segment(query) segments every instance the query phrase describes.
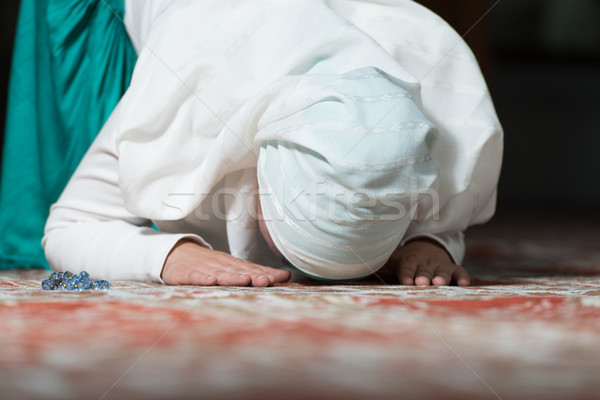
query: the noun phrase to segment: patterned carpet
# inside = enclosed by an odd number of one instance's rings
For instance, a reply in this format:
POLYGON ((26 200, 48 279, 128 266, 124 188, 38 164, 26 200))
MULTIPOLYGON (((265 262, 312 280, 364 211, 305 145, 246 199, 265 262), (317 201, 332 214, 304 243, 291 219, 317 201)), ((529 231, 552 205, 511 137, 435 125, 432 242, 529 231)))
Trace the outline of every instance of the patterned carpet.
POLYGON ((116 281, 108 292, 44 292, 39 285, 49 271, 0 271, 0 399, 379 399, 600 399, 600 221, 588 218, 525 218, 504 218, 469 231, 467 267, 473 279, 472 287, 419 288, 388 285, 377 279, 333 286, 303 280, 270 288, 171 287, 116 281))

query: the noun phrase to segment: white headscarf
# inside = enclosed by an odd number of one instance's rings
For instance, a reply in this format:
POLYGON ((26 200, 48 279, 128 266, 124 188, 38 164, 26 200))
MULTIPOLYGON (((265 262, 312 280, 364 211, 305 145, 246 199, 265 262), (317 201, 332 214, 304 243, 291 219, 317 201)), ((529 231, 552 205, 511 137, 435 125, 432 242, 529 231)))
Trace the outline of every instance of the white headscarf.
POLYGON ((264 126, 258 134, 260 149, 257 169, 263 215, 273 241, 286 259, 299 269, 314 277, 332 279, 351 279, 369 275, 381 267, 402 239, 420 201, 420 194, 432 189, 437 176, 437 168, 430 154, 435 128, 417 107, 410 94, 388 76, 373 68, 364 68, 341 75, 305 77, 300 83, 304 93, 314 93, 310 105, 287 117, 264 126))

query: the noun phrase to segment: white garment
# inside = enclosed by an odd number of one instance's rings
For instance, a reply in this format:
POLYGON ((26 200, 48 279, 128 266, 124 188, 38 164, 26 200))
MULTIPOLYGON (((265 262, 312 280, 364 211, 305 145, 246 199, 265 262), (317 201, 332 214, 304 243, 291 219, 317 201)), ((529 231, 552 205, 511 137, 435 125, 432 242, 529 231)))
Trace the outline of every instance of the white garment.
POLYGON ((268 102, 278 94, 278 79, 308 73, 337 73, 372 65, 407 83, 416 102, 440 132, 432 152, 439 169, 439 195, 431 212, 417 213, 403 241, 424 235, 442 242, 458 264, 465 253, 462 232, 469 225, 486 221, 494 213, 496 188, 502 156, 502 131, 476 61, 465 43, 443 20, 411 0, 366 1, 336 0, 247 1, 205 0, 201 2, 172 0, 154 1, 130 0, 126 2, 126 23, 139 55, 131 86, 88 152, 58 202, 52 208, 43 242, 48 260, 54 269, 88 270, 94 277, 160 281, 161 269, 169 250, 184 236, 236 256, 269 263, 268 250, 257 232, 256 221, 250 217, 224 220, 212 205, 222 203, 225 216, 238 209, 223 196, 213 196, 220 190, 240 190, 250 192, 255 189, 256 143, 261 124, 285 113, 286 102, 268 102), (247 44, 263 39, 264 48, 247 44), (157 232, 149 227, 152 222, 161 230, 157 232), (321 17, 329 23, 319 24, 321 17))

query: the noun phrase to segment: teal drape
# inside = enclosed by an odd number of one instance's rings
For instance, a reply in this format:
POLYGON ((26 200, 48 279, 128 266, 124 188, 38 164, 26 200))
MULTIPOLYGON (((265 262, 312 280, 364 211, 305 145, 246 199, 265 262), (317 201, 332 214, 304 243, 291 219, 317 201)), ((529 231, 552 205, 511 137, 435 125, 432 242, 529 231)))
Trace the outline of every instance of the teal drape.
POLYGON ((0 269, 38 267, 47 267, 40 241, 50 205, 57 199, 78 163, 127 87, 135 64, 136 56, 122 21, 124 13, 124 0, 22 0, 17 29, 10 80, 0 192, 0 269))

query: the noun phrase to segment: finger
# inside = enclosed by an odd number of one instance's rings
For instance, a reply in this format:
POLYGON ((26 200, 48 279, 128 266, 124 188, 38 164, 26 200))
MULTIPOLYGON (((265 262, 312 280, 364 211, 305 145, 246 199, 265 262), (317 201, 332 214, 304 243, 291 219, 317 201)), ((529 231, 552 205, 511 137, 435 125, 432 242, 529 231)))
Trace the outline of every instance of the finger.
POLYGON ((233 259, 233 264, 226 267, 221 267, 219 277, 219 285, 228 286, 246 286, 250 285, 257 286, 269 286, 269 279, 263 271, 261 266, 249 262, 241 259, 233 259), (267 282, 264 282, 265 278, 267 282))
POLYGON ((256 283, 254 280, 258 278, 263 275, 267 277, 269 281, 269 286, 276 283, 285 282, 289 280, 291 276, 290 272, 285 270, 281 270, 252 263, 239 264, 240 268, 253 277, 253 281, 253 285, 264 286, 264 283, 257 281, 256 283))
POLYGON ((273 268, 269 267, 263 267, 263 270, 267 275, 273 284, 276 283, 281 283, 289 281, 291 275, 290 271, 286 270, 273 268))
POLYGON ((419 264, 415 276, 415 285, 420 286, 426 286, 430 285, 433 278, 435 267, 429 264, 419 264))
POLYGON ((436 268, 433 279, 431 281, 432 285, 439 286, 449 285, 452 279, 453 273, 456 269, 457 266, 453 264, 449 264, 443 263, 436 268))
POLYGON ((275 283, 276 278, 271 272, 269 268, 265 267, 255 264, 249 264, 241 267, 244 271, 252 277, 252 286, 262 287, 271 285, 275 283))
POLYGON ((207 286, 212 286, 217 283, 217 279, 214 275, 204 273, 196 269, 191 269, 193 270, 188 270, 186 275, 184 281, 180 281, 179 285, 180 284, 188 285, 207 286))
POLYGON ((233 271, 229 272, 223 272, 217 275, 217 284, 221 286, 248 286, 252 281, 252 276, 247 273, 239 271, 233 271))
POLYGON ((162 278, 166 285, 188 285, 207 286, 211 286, 215 285, 217 281, 216 277, 209 274, 206 274, 193 268, 181 268, 175 271, 162 278))
POLYGON ((457 267, 453 274, 453 277, 455 281, 458 286, 469 286, 470 284, 470 278, 468 272, 461 266, 457 266, 457 267))
POLYGON ((272 285, 272 281, 269 277, 265 275, 256 275, 252 277, 252 286, 257 287, 264 287, 272 285))
POLYGON ((401 259, 398 264, 397 276, 400 283, 404 285, 415 285, 415 275, 418 265, 416 260, 405 259, 401 259))

